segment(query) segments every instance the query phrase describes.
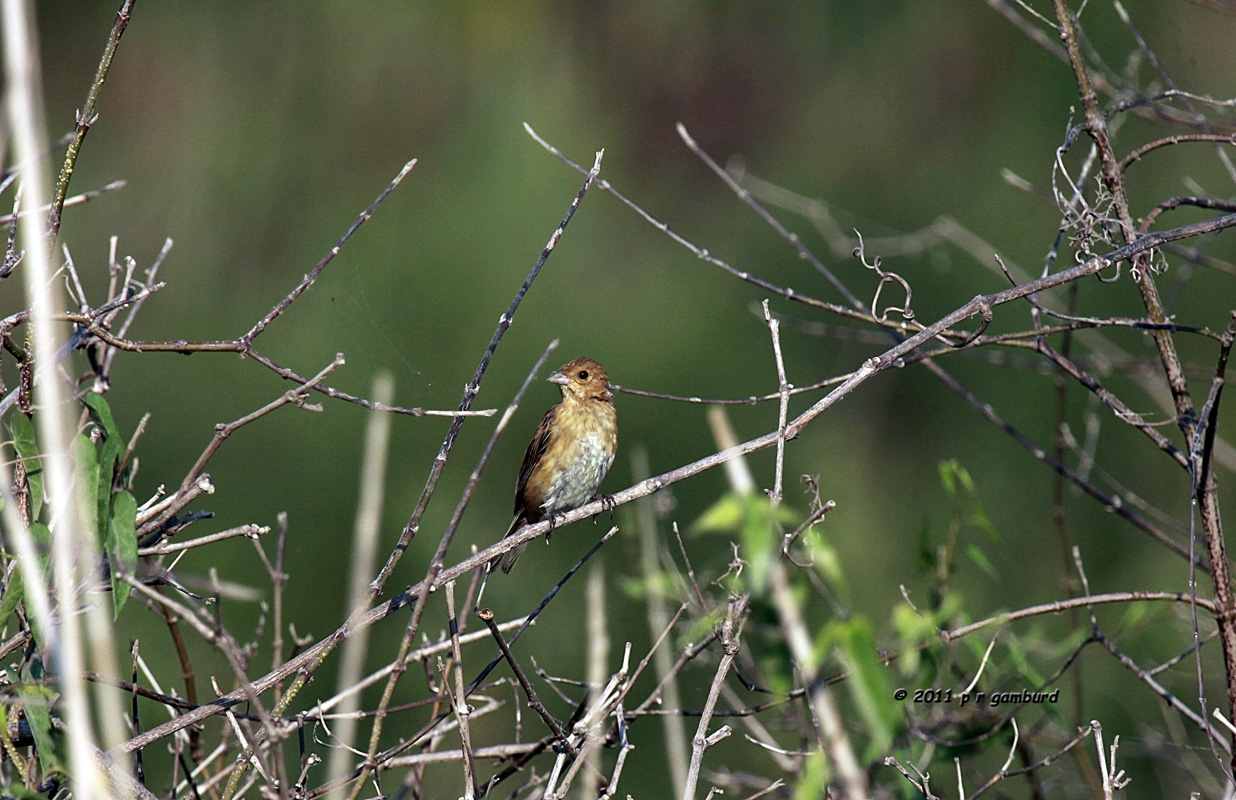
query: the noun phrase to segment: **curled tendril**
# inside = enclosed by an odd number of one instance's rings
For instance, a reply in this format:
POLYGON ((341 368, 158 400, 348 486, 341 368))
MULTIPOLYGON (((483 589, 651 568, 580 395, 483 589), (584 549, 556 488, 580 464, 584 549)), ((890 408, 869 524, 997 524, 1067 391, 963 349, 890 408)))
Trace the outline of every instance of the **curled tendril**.
POLYGON ((907 281, 895 273, 882 270, 881 266, 882 262, 881 258, 877 256, 870 262, 866 260, 863 237, 859 231, 855 230, 859 244, 852 252, 853 256, 859 259, 864 267, 875 272, 880 279, 870 305, 872 312, 877 314, 878 321, 882 324, 887 323, 887 317, 890 312, 895 312, 901 315, 907 321, 914 319, 914 313, 911 307, 912 289, 907 281), (905 293, 905 300, 903 306, 890 306, 880 310, 879 305, 880 297, 885 285, 894 282, 899 283, 905 293))

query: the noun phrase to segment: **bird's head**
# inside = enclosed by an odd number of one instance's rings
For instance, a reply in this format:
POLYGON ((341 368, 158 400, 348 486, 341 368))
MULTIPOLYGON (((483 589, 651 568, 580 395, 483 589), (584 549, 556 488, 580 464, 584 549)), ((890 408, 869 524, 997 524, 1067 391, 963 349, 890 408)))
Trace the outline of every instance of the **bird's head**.
POLYGON ((604 367, 592 359, 586 358, 578 358, 564 364, 561 368, 550 375, 547 380, 560 386, 564 398, 595 399, 607 401, 611 399, 613 394, 609 386, 609 377, 604 367))

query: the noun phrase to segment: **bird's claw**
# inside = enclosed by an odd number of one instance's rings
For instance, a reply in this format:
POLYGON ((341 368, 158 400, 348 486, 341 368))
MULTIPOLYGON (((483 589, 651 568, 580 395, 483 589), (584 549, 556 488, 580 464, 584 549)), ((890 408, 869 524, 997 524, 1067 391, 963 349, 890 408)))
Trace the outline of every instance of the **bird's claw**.
MULTIPOLYGON (((614 511, 616 504, 614 497, 610 494, 600 494, 596 496, 601 502, 602 507, 601 511, 608 511, 611 521, 614 516, 614 511)), ((598 515, 594 514, 591 520, 595 523, 598 515)))
POLYGON ((548 518, 549 524, 549 528, 545 535, 545 540, 547 545, 549 544, 558 520, 559 513, 561 513, 564 517, 566 512, 554 512, 549 514, 548 518))

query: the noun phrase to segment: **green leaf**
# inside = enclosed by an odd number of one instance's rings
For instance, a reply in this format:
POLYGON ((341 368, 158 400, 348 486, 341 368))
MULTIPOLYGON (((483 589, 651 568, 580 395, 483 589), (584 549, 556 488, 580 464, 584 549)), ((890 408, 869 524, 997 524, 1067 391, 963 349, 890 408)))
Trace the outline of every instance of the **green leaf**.
POLYGON ((624 576, 620 577, 620 585, 626 595, 633 600, 641 600, 653 596, 664 598, 679 602, 682 597, 682 581, 678 576, 664 571, 658 571, 644 577, 624 576))
POLYGON ((956 482, 956 477, 959 464, 954 460, 947 460, 939 462, 938 467, 946 495, 951 498, 955 497, 957 491, 956 482))
POLYGON ((971 544, 966 544, 965 550, 970 560, 990 577, 994 580, 999 580, 999 573, 987 556, 977 545, 971 544))
POLYGON ((835 593, 846 596, 849 592, 849 587, 844 566, 836 550, 821 537, 815 530, 815 526, 811 526, 805 534, 804 539, 817 572, 830 586, 835 593))
MULTIPOLYGON (((5 589, 3 597, 0 601, 0 629, 6 627, 10 618, 15 612, 18 604, 23 598, 23 576, 19 565, 12 570, 11 577, 5 589)), ((6 730, 1 726, 0 730, 6 730)))
POLYGON ((1001 539, 1000 535, 994 524, 990 519, 984 508, 975 501, 972 505, 971 511, 972 521, 987 538, 994 543, 1000 543, 1001 539))
POLYGON ((122 579, 121 573, 131 573, 136 566, 138 555, 138 544, 136 536, 136 516, 137 504, 132 494, 123 490, 115 498, 114 513, 109 523, 107 549, 112 561, 111 577, 115 614, 117 618, 131 593, 131 586, 122 579))
MULTIPOLYGON (((31 525, 30 534, 37 546, 37 556, 38 566, 45 580, 50 572, 50 564, 51 532, 45 524, 36 522, 31 525)), ((40 646, 46 643, 46 639, 42 635, 39 618, 30 610, 34 605, 30 594, 32 589, 23 579, 21 596, 17 599, 25 599, 27 611, 26 617, 31 629, 31 635, 35 643, 40 646)), ((7 593, 4 602, 7 606, 8 600, 7 593)))
POLYGON ((108 438, 103 444, 99 457, 97 491, 98 520, 106 520, 111 516, 112 490, 114 479, 115 469, 122 454, 119 438, 108 438))
POLYGON ((973 495, 976 491, 974 482, 968 470, 956 459, 950 459, 940 463, 941 475, 946 491, 952 497, 962 491, 969 495, 973 495))
POLYGON ((748 565, 749 584, 754 592, 758 594, 762 593, 767 584, 768 573, 774 559, 779 556, 780 539, 774 527, 770 507, 765 499, 751 494, 748 499, 742 531, 742 554, 748 565))
POLYGON ((1142 627, 1142 623, 1150 618, 1152 603, 1130 603, 1124 606, 1124 613, 1119 623, 1119 628, 1122 632, 1127 631, 1136 631, 1142 627))
POLYGON ((92 419, 104 435, 101 451, 98 457, 99 473, 97 484, 98 514, 97 518, 101 521, 111 517, 112 489, 116 468, 123 453, 124 444, 109 407, 103 396, 96 393, 87 393, 84 400, 92 419))
POLYGON ((63 740, 52 728, 50 709, 56 698, 56 694, 46 686, 26 685, 15 687, 18 696, 29 700, 24 706, 44 774, 54 771, 63 772, 66 761, 61 747, 63 740))
POLYGON ((97 393, 89 392, 84 396, 83 400, 89 411, 91 417, 102 430, 106 438, 118 440, 121 438, 109 406, 103 396, 97 393))
POLYGON ((780 551, 780 538, 776 522, 786 525, 796 524, 798 516, 794 510, 784 505, 778 507, 775 518, 770 500, 764 495, 752 492, 745 495, 727 494, 710 507, 692 526, 697 531, 739 534, 742 545, 741 553, 748 570, 741 579, 757 593, 764 589, 769 566, 780 551))
POLYGON ((900 711, 892 696, 892 689, 887 678, 887 668, 878 657, 873 636, 867 621, 855 618, 846 623, 840 643, 841 654, 853 677, 847 685, 870 734, 866 758, 868 762, 887 752, 892 742, 900 711))
POLYGON ((793 800, 817 800, 826 796, 830 772, 826 758, 823 753, 817 750, 808 755, 803 770, 802 776, 794 790, 793 800))
MULTIPOLYGON (((92 441, 83 434, 78 434, 73 438, 72 447, 78 470, 79 477, 87 487, 98 487, 100 471, 97 449, 92 441)), ((107 519, 106 515, 100 516, 97 503, 86 503, 83 508, 87 517, 82 521, 87 529, 95 532, 97 539, 100 543, 104 537, 104 531, 99 524, 107 519)))
POLYGON ((693 526, 695 530, 706 532, 734 533, 740 530, 744 516, 744 504, 740 496, 731 493, 725 495, 706 511, 696 521, 693 526))
POLYGON ((36 522, 30 526, 30 533, 35 542, 44 549, 42 563, 45 568, 47 565, 47 553, 51 546, 51 533, 49 528, 45 524, 36 522))
POLYGON ((724 611, 718 608, 713 610, 706 614, 690 628, 686 635, 687 641, 695 641, 711 632, 720 624, 724 611))
POLYGON ((16 455, 23 460, 29 488, 31 519, 37 519, 41 511, 43 500, 43 469, 36 442, 33 425, 27 417, 20 413, 13 413, 9 418, 8 427, 16 455))
POLYGON ((50 553, 52 542, 52 536, 47 524, 36 522, 31 524, 30 531, 31 537, 38 546, 36 551, 40 569, 45 580, 50 574, 50 553))
POLYGON ((895 664, 902 677, 918 677, 923 654, 922 644, 938 641, 938 632, 934 625, 907 604, 899 604, 893 608, 892 622, 899 638, 899 657, 895 664))
POLYGON ((32 788, 21 786, 3 785, 0 789, 0 795, 13 798, 16 800, 46 800, 46 795, 38 792, 32 788))
MULTIPOLYGON (((1002 641, 1006 649, 1006 655, 1005 659, 1021 677, 1024 684, 1029 687, 1035 687, 1043 685, 1045 678, 1032 664, 1020 639, 1014 636, 1003 636, 1002 641)), ((1046 638, 1041 631, 1037 631, 1029 639, 1032 643, 1042 641, 1046 638)), ((981 646, 985 651, 986 643, 976 639, 974 644, 977 645, 974 649, 977 654, 981 646)))

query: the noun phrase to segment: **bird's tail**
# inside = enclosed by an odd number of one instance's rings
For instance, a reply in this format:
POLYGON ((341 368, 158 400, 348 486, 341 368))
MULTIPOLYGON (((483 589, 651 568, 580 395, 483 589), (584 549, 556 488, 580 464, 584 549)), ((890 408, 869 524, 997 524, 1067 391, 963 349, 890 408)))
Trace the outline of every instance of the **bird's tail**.
MULTIPOLYGON (((497 566, 505 573, 509 573, 527 545, 526 541, 498 556, 489 563, 489 570, 497 566)), ((513 520, 504 537, 509 537, 526 522, 523 515, 519 514, 513 520)))
MULTIPOLYGON (((486 563, 479 590, 475 601, 474 612, 481 608, 481 601, 490 575, 495 567, 500 567, 505 574, 509 572, 526 546, 526 542, 498 556, 486 563)), ((524 515, 520 514, 515 517, 503 538, 509 537, 525 523, 524 515)))

